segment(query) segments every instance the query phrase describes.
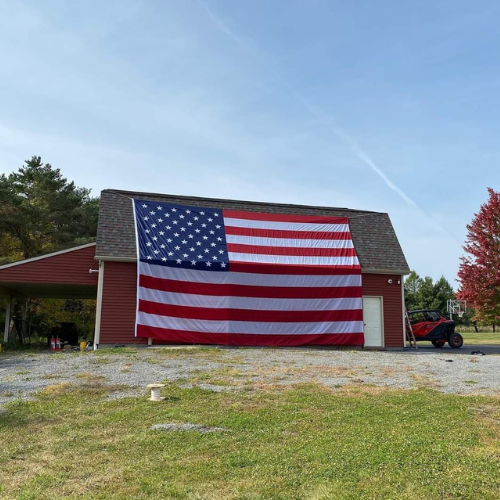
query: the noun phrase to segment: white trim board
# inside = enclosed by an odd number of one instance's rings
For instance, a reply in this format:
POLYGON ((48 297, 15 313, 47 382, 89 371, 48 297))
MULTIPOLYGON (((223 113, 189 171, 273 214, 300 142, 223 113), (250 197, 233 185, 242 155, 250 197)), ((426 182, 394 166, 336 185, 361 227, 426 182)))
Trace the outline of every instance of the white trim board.
MULTIPOLYGON (((362 274, 371 274, 386 275, 401 276, 408 275, 409 271, 396 270, 374 269, 367 269, 361 268, 362 274)), ((96 255, 94 260, 99 260, 113 262, 123 262, 136 263, 138 258, 127 257, 123 257, 100 255, 96 255)))
POLYGON ((137 262, 137 258, 123 257, 101 256, 96 255, 94 258, 95 258, 95 260, 103 261, 116 262, 122 262, 126 263, 128 262, 133 263, 131 262, 135 263, 137 262))
POLYGON ((98 349, 100 338, 101 317, 102 311, 102 302, 104 282, 104 262, 100 260, 99 265, 99 271, 98 284, 97 295, 96 312, 95 321, 94 344, 94 350, 98 349))
POLYGON ((366 268, 366 269, 361 266, 361 269, 362 273, 369 274, 378 274, 391 275, 395 275, 404 276, 410 274, 410 271, 398 270, 380 269, 366 268))
POLYGON ((407 347, 407 343, 406 324, 406 312, 405 297, 404 282, 402 279, 401 286, 402 309, 402 313, 403 333, 403 347, 407 347))

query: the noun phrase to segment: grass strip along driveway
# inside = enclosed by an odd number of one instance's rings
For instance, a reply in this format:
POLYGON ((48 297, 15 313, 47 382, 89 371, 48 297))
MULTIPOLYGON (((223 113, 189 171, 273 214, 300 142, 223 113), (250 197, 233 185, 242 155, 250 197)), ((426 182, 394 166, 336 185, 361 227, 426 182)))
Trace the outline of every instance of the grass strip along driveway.
POLYGON ((462 335, 464 338, 464 344, 469 345, 500 345, 500 333, 484 332, 474 333, 476 332, 463 332, 462 335))
POLYGON ((368 386, 346 387, 336 392, 316 384, 275 389, 216 393, 198 388, 183 388, 172 383, 163 390, 166 400, 160 403, 149 402, 146 396, 107 400, 108 391, 115 389, 95 381, 83 381, 77 388, 64 382, 47 387, 32 401, 10 403, 0 417, 0 497, 6 499, 32 500, 55 499, 328 499, 498 499, 500 495, 500 401, 494 397, 448 395, 425 389, 395 391, 368 386), (194 424, 219 428, 217 432, 151 430, 151 426, 163 423, 194 424))

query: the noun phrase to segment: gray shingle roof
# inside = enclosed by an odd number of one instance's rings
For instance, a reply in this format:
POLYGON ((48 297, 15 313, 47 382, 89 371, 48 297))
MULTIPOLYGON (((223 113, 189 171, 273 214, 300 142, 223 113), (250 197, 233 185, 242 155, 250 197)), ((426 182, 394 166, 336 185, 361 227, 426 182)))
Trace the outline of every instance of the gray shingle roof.
POLYGON ((131 198, 206 207, 222 208, 258 212, 348 217, 354 243, 363 271, 377 272, 409 273, 409 268, 388 215, 384 213, 338 208, 230 200, 113 190, 103 190, 101 196, 96 251, 96 257, 117 260, 134 260, 136 256, 135 231, 131 198))

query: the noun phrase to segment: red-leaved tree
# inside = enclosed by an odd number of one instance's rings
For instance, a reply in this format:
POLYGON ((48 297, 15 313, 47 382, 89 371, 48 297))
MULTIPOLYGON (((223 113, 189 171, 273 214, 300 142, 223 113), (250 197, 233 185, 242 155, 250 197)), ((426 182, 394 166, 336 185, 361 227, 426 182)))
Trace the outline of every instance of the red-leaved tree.
POLYGON ((481 206, 471 223, 467 225, 468 232, 464 248, 466 255, 462 257, 458 275, 460 283, 459 298, 467 301, 476 309, 475 319, 481 323, 490 324, 494 326, 500 322, 500 193, 488 187, 489 197, 488 201, 481 206))

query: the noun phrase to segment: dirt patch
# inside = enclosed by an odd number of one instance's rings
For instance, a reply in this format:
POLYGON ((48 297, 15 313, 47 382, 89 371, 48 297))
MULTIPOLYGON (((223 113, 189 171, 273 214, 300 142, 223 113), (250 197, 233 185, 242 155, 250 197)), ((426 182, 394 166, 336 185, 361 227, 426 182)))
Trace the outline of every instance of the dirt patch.
POLYGON ((338 394, 353 397, 363 397, 367 395, 375 396, 391 390, 386 387, 377 386, 368 384, 352 383, 354 384, 347 384, 342 386, 335 391, 338 394))
POLYGON ((423 388, 436 389, 440 387, 440 385, 435 378, 431 378, 427 376, 414 374, 409 375, 413 380, 418 388, 423 388))
POLYGON ((80 372, 75 375, 76 378, 91 381, 105 380, 105 377, 92 374, 88 372, 80 372))
POLYGON ((488 405, 486 404, 479 407, 475 407, 471 408, 475 415, 479 418, 484 422, 491 425, 500 425, 500 407, 493 405, 488 405))
POLYGON ((66 382, 62 382, 58 384, 49 385, 42 389, 39 393, 42 396, 57 396, 65 394, 70 394, 79 391, 83 391, 87 393, 103 393, 127 390, 129 387, 122 384, 108 384, 104 383, 99 380, 87 380, 81 384, 77 384, 66 382))
POLYGON ((70 392, 70 388, 71 386, 69 382, 62 382, 62 383, 51 385, 49 385, 40 391, 41 395, 51 396, 55 396, 63 394, 70 392))
POLYGON ((224 432, 229 432, 229 430, 224 428, 207 426, 189 423, 165 423, 163 424, 155 424, 149 429, 156 431, 168 431, 173 432, 192 431, 196 431, 201 433, 224 432))

